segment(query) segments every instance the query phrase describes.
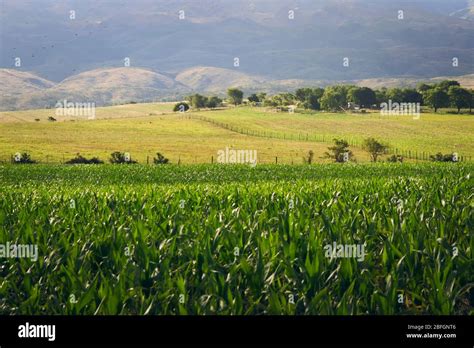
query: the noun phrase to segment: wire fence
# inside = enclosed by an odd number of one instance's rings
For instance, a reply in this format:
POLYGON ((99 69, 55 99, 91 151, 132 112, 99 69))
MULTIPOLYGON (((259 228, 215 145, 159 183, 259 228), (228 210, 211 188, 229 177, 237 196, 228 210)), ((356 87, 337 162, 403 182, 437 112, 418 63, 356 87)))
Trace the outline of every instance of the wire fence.
MULTIPOLYGON (((298 133, 280 133, 264 130, 255 130, 230 124, 200 115, 187 114, 178 116, 183 119, 190 119, 199 120, 236 133, 249 136, 264 138, 285 140, 333 144, 334 136, 320 134, 298 133)), ((409 150, 389 147, 386 154, 401 156, 405 159, 420 161, 429 161, 436 155, 428 152, 409 150)), ((274 154, 262 159, 259 155, 259 163, 293 164, 301 162, 304 155, 289 156, 287 155, 280 156, 274 154)), ((35 154, 34 159, 37 163, 52 164, 64 163, 72 158, 70 153, 59 157, 47 155, 40 157, 35 154)), ((215 156, 205 157, 201 156, 190 159, 192 155, 185 158, 179 157, 172 162, 178 164, 213 163, 217 163, 215 156)), ((156 153, 146 151, 140 154, 139 162, 142 164, 154 164, 153 159, 156 153)), ((363 145, 360 139, 350 137, 345 139, 349 145, 361 148, 363 145)), ((5 164, 13 162, 13 155, 0 156, 0 163, 5 164)), ((472 162, 471 156, 463 156, 458 154, 458 162, 472 162)), ((107 163, 108 159, 103 161, 107 163)))
MULTIPOLYGON (((197 119, 234 132, 245 135, 257 137, 298 141, 303 141, 325 143, 333 143, 334 136, 330 136, 318 134, 301 133, 295 134, 278 133, 269 131, 263 131, 253 130, 218 121, 201 115, 184 115, 181 117, 188 119, 197 119)), ((407 159, 422 161, 429 161, 434 154, 428 152, 414 151, 390 147, 387 151, 388 154, 399 155, 407 159)), ((349 139, 345 139, 350 146, 362 147, 363 145, 360 140, 350 137, 349 139)), ((471 156, 458 156, 458 161, 461 162, 471 161, 471 156)))

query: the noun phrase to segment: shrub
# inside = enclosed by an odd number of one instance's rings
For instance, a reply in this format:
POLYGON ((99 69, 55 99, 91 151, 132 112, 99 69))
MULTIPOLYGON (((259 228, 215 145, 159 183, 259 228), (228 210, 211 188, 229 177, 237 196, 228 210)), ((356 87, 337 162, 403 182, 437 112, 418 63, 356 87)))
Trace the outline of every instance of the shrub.
POLYGON ((156 157, 153 160, 155 165, 156 164, 167 164, 169 163, 169 159, 164 157, 161 153, 158 152, 156 157))
POLYGON ((12 163, 17 164, 33 164, 38 163, 32 159, 30 154, 29 154, 26 152, 23 153, 18 153, 13 156, 12 157, 12 163))
POLYGON ((104 162, 98 158, 97 157, 93 157, 89 159, 86 158, 82 156, 78 153, 75 158, 73 158, 65 162, 65 164, 103 164, 104 162))
POLYGON ((387 160, 388 162, 395 163, 399 162, 402 163, 404 159, 403 156, 399 155, 394 155, 390 156, 387 160))
POLYGON ((137 161, 133 161, 131 157, 128 153, 124 153, 116 151, 118 152, 112 152, 110 159, 109 158, 110 163, 115 164, 133 164, 137 163, 137 161))
POLYGON ((176 112, 185 112, 189 110, 189 104, 185 102, 179 102, 174 105, 173 111, 176 112))
POLYGON ((455 153, 450 154, 446 154, 444 155, 440 152, 435 155, 431 155, 430 157, 431 161, 438 162, 458 162, 457 155, 453 154, 455 153))
POLYGON ((310 150, 307 155, 303 157, 303 162, 307 164, 312 164, 314 156, 314 152, 311 150, 310 150))

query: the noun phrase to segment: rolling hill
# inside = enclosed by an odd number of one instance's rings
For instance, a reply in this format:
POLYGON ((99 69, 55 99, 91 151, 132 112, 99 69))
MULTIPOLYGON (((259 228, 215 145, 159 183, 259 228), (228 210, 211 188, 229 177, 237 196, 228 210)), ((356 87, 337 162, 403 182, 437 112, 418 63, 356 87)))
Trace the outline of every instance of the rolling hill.
POLYGON ((34 74, 33 73, 10 69, 0 69, 0 95, 3 97, 10 97, 21 94, 27 94, 36 92, 45 89, 53 87, 55 83, 40 77, 34 74))
POLYGON ((126 68, 107 68, 88 71, 72 76, 57 84, 45 80, 31 73, 23 73, 15 75, 15 71, 8 69, 0 69, 0 76, 8 76, 7 80, 1 80, 1 90, 12 90, 16 91, 10 94, 2 93, 0 100, 1 110, 24 109, 51 107, 61 100, 84 102, 94 102, 97 106, 124 103, 135 101, 146 101, 163 100, 168 98, 174 100, 187 93, 190 89, 168 76, 146 69, 128 67, 126 68), (43 83, 40 88, 33 88, 30 81, 38 81, 43 83), (12 77, 17 76, 24 76, 22 80, 12 77))
POLYGON ((322 87, 336 83, 351 84, 370 87, 375 89, 383 87, 414 87, 420 82, 435 83, 445 79, 454 79, 458 81, 465 87, 474 89, 474 74, 431 78, 404 77, 398 78, 380 78, 357 80, 343 80, 339 81, 294 79, 276 80, 228 69, 201 66, 187 69, 175 75, 169 73, 155 72, 149 69, 128 67, 124 68, 106 68, 87 71, 74 75, 58 83, 52 82, 30 72, 23 72, 10 69, 0 69, 0 111, 54 107, 57 102, 65 99, 76 102, 93 102, 98 106, 112 105, 133 102, 160 101, 174 101, 179 100, 192 93, 212 94, 224 96, 227 89, 231 87, 241 88, 246 94, 260 92, 265 92, 271 94, 283 92, 291 92, 301 87, 322 87))

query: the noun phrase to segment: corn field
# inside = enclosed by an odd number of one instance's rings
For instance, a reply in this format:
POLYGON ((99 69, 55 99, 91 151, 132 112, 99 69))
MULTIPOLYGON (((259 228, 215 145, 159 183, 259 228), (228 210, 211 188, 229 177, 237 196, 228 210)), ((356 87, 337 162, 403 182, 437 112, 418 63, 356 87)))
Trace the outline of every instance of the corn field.
POLYGON ((474 314, 474 218, 473 163, 447 164, 409 164, 285 166, 267 165, 253 167, 241 165, 156 166, 126 165, 80 166, 41 165, 0 165, 0 243, 37 245, 38 259, 0 257, 0 314, 173 314, 182 315, 193 314, 244 315, 251 314, 330 315, 395 314, 474 314), (365 253, 361 258, 327 254, 328 246, 336 244, 362 246, 365 253))

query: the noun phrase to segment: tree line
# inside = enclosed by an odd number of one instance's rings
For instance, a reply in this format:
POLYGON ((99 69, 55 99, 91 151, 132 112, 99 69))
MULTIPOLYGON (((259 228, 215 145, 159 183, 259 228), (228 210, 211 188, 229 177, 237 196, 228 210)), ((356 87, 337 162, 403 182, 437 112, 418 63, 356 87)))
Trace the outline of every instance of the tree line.
MULTIPOLYGON (((247 104, 257 106, 288 108, 292 106, 309 110, 345 111, 350 103, 357 105, 360 109, 379 109, 381 104, 389 102, 396 103, 416 103, 422 106, 429 106, 436 112, 441 108, 454 107, 460 113, 462 109, 468 109, 471 114, 474 101, 474 91, 460 86, 459 82, 452 80, 446 80, 433 84, 421 83, 415 88, 388 88, 374 89, 352 85, 336 85, 323 88, 299 88, 293 93, 281 93, 269 96, 265 93, 252 93, 244 101, 244 92, 235 87, 227 90, 227 103, 234 105, 247 104)), ((194 94, 187 97, 185 101, 175 104, 174 111, 184 112, 192 108, 198 109, 203 108, 215 108, 223 105, 224 100, 216 96, 207 97, 199 94, 194 94)))

